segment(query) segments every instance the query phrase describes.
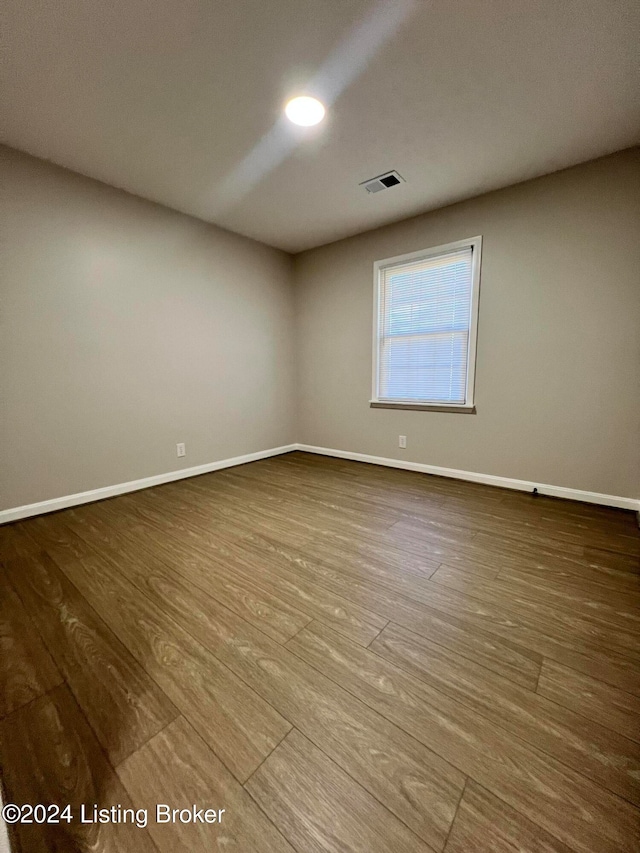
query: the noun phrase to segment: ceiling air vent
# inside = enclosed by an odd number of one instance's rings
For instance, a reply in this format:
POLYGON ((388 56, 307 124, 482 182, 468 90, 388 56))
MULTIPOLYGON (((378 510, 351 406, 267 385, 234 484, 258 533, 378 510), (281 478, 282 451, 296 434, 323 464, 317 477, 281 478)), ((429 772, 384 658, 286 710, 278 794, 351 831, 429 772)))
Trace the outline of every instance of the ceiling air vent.
POLYGON ((397 185, 404 181, 403 177, 395 170, 383 174, 363 182, 359 185, 364 187, 368 193, 375 193, 397 185))

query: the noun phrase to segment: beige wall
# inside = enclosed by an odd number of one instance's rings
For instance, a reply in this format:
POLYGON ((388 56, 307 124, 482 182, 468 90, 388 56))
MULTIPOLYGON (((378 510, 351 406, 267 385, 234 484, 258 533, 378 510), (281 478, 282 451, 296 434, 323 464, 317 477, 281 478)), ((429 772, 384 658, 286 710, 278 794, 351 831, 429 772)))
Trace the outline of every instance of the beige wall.
POLYGON ((287 444, 294 440, 291 261, 288 255, 3 148, 0 157, 1 276, 0 287, 0 510, 287 444), (176 444, 186 442, 187 458, 176 458, 176 444))
MULTIPOLYGON (((298 442, 634 498, 640 498, 640 151, 634 149, 298 255, 295 260, 296 273, 298 442), (370 409, 373 261, 477 235, 484 235, 476 382, 477 415, 370 409), (398 450, 398 434, 408 435, 407 451, 398 450)), ((372 197, 372 204, 383 203, 384 194, 372 197)))
POLYGON ((0 149, 0 510, 297 442, 635 498, 640 497, 640 151, 623 153, 317 249, 292 258, 287 255, 7 149, 0 149), (478 234, 484 236, 475 415, 370 410, 373 261, 478 234), (177 441, 187 443, 187 458, 176 458, 177 441), (398 434, 408 435, 407 451, 397 449, 398 434))

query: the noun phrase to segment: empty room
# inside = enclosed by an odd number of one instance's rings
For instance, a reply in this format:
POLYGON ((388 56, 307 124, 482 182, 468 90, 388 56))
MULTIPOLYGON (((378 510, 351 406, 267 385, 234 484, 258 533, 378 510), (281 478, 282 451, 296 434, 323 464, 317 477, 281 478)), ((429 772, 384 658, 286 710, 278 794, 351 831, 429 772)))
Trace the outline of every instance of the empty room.
POLYGON ((3 13, 0 186, 0 853, 639 853, 640 834, 640 3, 621 0, 8 0, 3 13))

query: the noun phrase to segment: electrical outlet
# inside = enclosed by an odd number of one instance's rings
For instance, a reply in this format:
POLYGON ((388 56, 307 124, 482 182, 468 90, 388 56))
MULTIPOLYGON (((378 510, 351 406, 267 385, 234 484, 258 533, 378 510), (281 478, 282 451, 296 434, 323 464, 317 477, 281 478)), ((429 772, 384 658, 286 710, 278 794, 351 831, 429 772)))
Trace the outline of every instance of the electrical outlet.
POLYGON ((184 443, 177 443, 176 447, 177 451, 177 456, 180 457, 185 457, 186 455, 186 448, 184 443))
POLYGON ((401 448, 406 449, 407 445, 407 437, 400 434, 399 439, 399 445, 398 443, 399 448, 401 448))

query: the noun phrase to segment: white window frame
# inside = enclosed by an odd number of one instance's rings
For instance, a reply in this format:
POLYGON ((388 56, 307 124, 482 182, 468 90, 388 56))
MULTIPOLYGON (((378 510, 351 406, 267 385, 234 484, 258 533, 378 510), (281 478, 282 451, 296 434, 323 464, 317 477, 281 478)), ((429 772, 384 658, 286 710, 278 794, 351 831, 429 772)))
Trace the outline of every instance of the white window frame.
POLYGON ((481 264, 482 236, 470 238, 374 262, 373 368, 372 373, 372 396, 370 402, 371 408, 390 408, 475 413, 475 376, 481 264), (467 377, 466 400, 462 403, 436 402, 415 400, 385 399, 379 397, 380 319, 380 305, 382 272, 391 267, 457 251, 466 248, 472 248, 472 286, 467 368, 467 377))

